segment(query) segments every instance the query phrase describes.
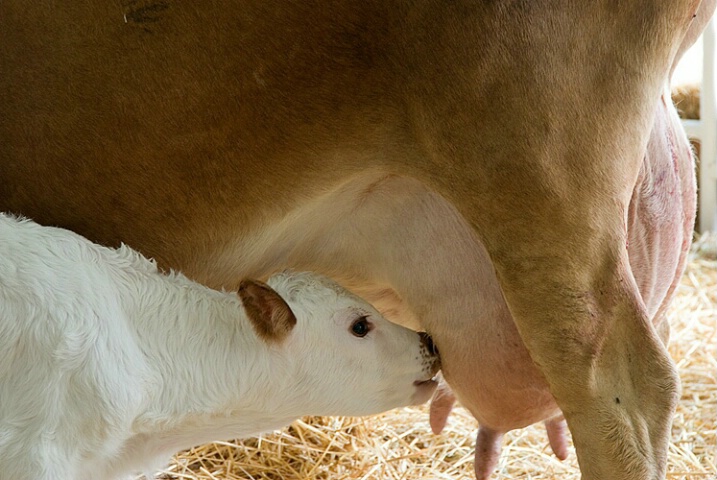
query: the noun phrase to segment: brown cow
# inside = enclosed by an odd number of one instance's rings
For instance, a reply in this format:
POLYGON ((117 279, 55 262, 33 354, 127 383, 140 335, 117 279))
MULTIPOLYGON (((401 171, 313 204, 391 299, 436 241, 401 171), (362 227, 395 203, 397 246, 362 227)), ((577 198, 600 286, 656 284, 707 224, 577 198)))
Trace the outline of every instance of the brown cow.
MULTIPOLYGON (((75 230, 101 243, 123 242, 214 287, 235 288, 243 275, 265 276, 286 266, 320 270, 371 299, 395 320, 427 329, 443 353, 445 377, 482 425, 482 445, 495 447, 500 432, 564 413, 573 436, 583 476, 590 479, 652 479, 664 477, 669 425, 679 389, 675 370, 654 327, 680 270, 694 212, 693 180, 685 140, 662 96, 670 66, 715 8, 697 1, 613 2, 418 1, 414 2, 274 2, 215 0, 190 5, 170 0, 131 0, 116 4, 89 1, 58 5, 10 0, 0 6, 0 208, 75 230), (638 227, 649 233, 638 243, 646 269, 633 272, 635 246, 627 232, 638 227), (648 140, 663 163, 649 161, 648 140), (642 298, 647 287, 657 311, 642 298), (663 212, 649 220, 640 212, 663 212)), ((476 473, 484 477, 496 455, 480 457, 476 473)))

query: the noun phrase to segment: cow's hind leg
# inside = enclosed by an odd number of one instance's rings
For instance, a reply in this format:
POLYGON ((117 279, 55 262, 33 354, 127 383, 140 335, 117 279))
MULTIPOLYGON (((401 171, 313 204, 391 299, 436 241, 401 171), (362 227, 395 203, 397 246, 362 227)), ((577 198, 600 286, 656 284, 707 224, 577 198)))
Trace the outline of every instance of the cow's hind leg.
POLYGON ((619 15, 604 2, 566 4, 562 8, 526 9, 526 4, 452 3, 444 7, 441 25, 429 9, 411 21, 436 28, 406 42, 406 56, 428 55, 420 70, 407 71, 408 107, 412 113, 412 131, 424 157, 400 165, 455 205, 481 239, 493 263, 507 304, 533 360, 543 373, 571 431, 584 479, 656 479, 664 477, 670 423, 679 392, 676 370, 650 320, 631 271, 627 253, 626 215, 668 68, 693 12, 693 5, 674 1, 645 4, 626 2, 619 15), (476 49, 455 41, 453 33, 476 31, 476 49), (499 44, 479 44, 482 38, 502 38, 499 44), (422 48, 429 37, 433 51, 422 48), (426 78, 440 78, 442 82, 427 83, 426 78), (593 42, 597 38, 611 38, 610 42, 593 42))
POLYGON ((533 360, 543 373, 572 433, 584 479, 658 479, 664 476, 670 424, 677 400, 679 388, 676 370, 648 315, 631 273, 625 242, 624 209, 606 203, 598 209, 585 208, 585 203, 595 202, 595 196, 582 197, 576 191, 566 207, 538 205, 548 196, 543 192, 531 191, 531 185, 523 184, 520 189, 526 198, 513 203, 513 211, 503 210, 504 222, 483 223, 478 228, 493 259, 504 294, 521 336, 533 360))
POLYGON ((649 318, 632 275, 627 257, 622 212, 605 206, 603 218, 594 218, 599 212, 582 211, 578 194, 567 211, 534 215, 530 209, 540 202, 539 195, 535 195, 533 205, 517 205, 512 220, 509 212, 505 212, 507 221, 483 235, 494 262, 505 297, 522 338, 532 357, 547 379, 552 393, 564 414, 572 433, 584 479, 658 479, 664 476, 670 424, 678 396, 678 381, 675 368, 649 318), (574 215, 588 220, 582 225, 556 218, 574 215), (514 232, 505 236, 505 224, 514 232))

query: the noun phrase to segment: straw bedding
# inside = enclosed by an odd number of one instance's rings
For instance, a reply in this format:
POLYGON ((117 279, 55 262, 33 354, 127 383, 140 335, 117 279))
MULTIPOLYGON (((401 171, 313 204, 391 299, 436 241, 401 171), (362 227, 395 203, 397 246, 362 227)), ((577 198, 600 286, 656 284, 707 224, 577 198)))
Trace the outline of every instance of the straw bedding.
POLYGON ((686 119, 700 119, 700 98, 701 88, 699 84, 683 84, 675 86, 671 89, 671 96, 674 103, 681 118, 686 119))
MULTIPOLYGON (((302 479, 363 479, 400 480, 473 478, 472 466, 476 421, 461 407, 455 409, 444 432, 437 437, 430 432, 427 406, 397 410, 369 418, 305 418, 278 432, 254 439, 209 444, 178 454, 173 461, 157 478, 194 480, 235 479, 297 480, 302 479)), ((667 478, 673 480, 714 479, 716 474, 717 366, 717 234, 702 236, 694 243, 688 267, 669 312, 672 334, 669 350, 680 371, 683 391, 672 429, 667 478)), ((566 462, 559 462, 550 452, 543 427, 539 425, 507 434, 495 479, 580 479, 574 449, 566 462)))

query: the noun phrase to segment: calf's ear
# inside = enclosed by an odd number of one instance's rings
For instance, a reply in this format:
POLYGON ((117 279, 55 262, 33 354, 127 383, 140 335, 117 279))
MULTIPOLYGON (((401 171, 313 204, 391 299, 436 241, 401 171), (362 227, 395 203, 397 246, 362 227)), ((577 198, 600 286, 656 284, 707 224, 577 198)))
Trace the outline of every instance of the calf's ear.
POLYGON ((279 342, 287 336, 296 323, 296 317, 282 297, 268 285, 256 280, 247 279, 240 283, 238 294, 243 304, 245 311, 257 334, 266 341, 279 342))

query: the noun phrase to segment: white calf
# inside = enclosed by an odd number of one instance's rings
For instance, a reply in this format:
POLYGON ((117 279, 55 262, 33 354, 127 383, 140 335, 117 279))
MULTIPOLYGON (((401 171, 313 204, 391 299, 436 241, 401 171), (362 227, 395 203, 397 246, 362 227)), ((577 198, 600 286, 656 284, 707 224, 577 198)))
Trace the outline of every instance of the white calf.
POLYGON ((429 339, 386 321, 371 306, 324 277, 306 273, 278 274, 265 283, 244 280, 238 293, 221 293, 192 282, 179 273, 161 274, 153 263, 124 245, 116 250, 98 246, 71 232, 0 214, 0 479, 64 480, 107 479, 153 468, 157 461, 180 449, 219 438, 246 436, 280 427, 303 415, 362 415, 426 401, 433 391, 438 362, 429 339))

